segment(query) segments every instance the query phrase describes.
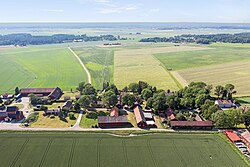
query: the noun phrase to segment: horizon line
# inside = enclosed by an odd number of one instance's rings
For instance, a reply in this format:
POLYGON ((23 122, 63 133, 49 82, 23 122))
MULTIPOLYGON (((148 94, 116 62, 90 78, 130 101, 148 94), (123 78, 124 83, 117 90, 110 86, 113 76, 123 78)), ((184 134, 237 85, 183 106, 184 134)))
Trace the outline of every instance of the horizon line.
POLYGON ((100 23, 104 24, 117 23, 115 24, 122 23, 124 24, 129 23, 161 23, 185 23, 183 24, 191 23, 195 24, 196 23, 215 24, 250 24, 250 22, 212 22, 206 21, 196 22, 198 21, 190 22, 174 22, 156 21, 157 22, 149 21, 141 21, 121 22, 114 21, 106 22, 101 22, 95 21, 91 22, 83 22, 79 21, 73 22, 75 21, 70 22, 66 21, 67 22, 47 21, 49 22, 43 21, 37 21, 39 22, 33 21, 18 21, 16 22, 0 22, 0 24, 100 24, 100 23))

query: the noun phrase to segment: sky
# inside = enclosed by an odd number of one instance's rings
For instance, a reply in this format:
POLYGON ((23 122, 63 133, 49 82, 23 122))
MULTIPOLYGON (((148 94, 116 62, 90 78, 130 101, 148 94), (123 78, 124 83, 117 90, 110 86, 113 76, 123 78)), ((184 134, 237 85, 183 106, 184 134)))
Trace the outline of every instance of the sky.
POLYGON ((250 23, 250 0, 0 0, 0 22, 212 22, 235 23, 250 23))

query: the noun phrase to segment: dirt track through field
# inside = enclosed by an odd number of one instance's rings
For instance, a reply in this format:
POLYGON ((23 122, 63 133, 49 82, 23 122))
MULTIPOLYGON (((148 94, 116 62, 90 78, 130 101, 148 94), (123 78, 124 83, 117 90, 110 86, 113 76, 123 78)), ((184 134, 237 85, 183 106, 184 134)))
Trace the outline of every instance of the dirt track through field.
POLYGON ((88 83, 92 84, 90 83, 93 83, 91 81, 91 77, 90 73, 79 57, 69 46, 68 48, 76 58, 79 62, 87 74, 88 78, 88 83))

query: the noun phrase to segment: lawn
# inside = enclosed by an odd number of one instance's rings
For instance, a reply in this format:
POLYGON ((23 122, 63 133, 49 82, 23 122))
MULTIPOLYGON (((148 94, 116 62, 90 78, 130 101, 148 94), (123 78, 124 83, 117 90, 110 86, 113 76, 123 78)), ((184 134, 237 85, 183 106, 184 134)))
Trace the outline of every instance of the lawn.
POLYGON ((109 115, 109 112, 107 111, 103 111, 97 110, 99 111, 88 111, 83 115, 81 120, 80 123, 80 127, 85 128, 92 128, 96 126, 98 126, 98 116, 104 116, 109 115))
POLYGON ((84 64, 85 64, 89 71, 91 75, 92 79, 92 84, 98 89, 102 89, 103 84, 104 82, 108 82, 113 83, 113 73, 114 57, 114 53, 113 48, 100 48, 96 46, 92 46, 94 47, 77 47, 73 48, 73 49, 80 58, 84 64))
POLYGON ((114 81, 117 86, 121 89, 133 82, 145 81, 154 86, 156 86, 161 89, 169 89, 173 91, 178 90, 178 85, 167 70, 162 66, 161 62, 156 59, 153 55, 158 53, 175 52, 189 50, 187 51, 194 50, 203 50, 208 48, 189 46, 182 46, 176 47, 172 45, 166 45, 166 47, 156 47, 153 45, 146 48, 138 49, 123 49, 115 51, 114 70, 114 81))
POLYGON ((236 166, 241 167, 248 166, 246 162, 235 152, 227 142, 218 135, 214 134, 162 134, 131 137, 117 137, 104 134, 70 133, 39 133, 0 133, 1 147, 0 151, 1 157, 1 166, 24 166, 28 167, 39 166, 58 166, 62 167, 71 166, 104 167, 136 167, 140 166, 149 167, 165 166, 184 167, 199 167, 204 166, 219 167, 223 166, 232 167, 236 166))
POLYGON ((35 46, 37 47, 23 48, 14 48, 8 49, 0 53, 0 64, 1 68, 0 79, 0 93, 13 91, 16 86, 21 88, 26 87, 54 87, 58 86, 64 90, 75 89, 78 83, 82 81, 86 81, 87 77, 84 70, 82 68, 79 63, 67 48, 68 47, 63 47, 55 46, 55 49, 51 46, 40 46, 42 47, 35 46))
POLYGON ((43 116, 43 113, 45 113, 41 111, 40 113, 39 111, 39 116, 37 121, 33 123, 31 123, 29 127, 34 128, 66 128, 70 127, 74 125, 77 119, 79 114, 75 113, 75 115, 76 119, 74 120, 70 120, 69 117, 66 118, 67 122, 65 122, 61 120, 60 120, 58 116, 55 116, 55 118, 51 118, 48 116, 43 116))

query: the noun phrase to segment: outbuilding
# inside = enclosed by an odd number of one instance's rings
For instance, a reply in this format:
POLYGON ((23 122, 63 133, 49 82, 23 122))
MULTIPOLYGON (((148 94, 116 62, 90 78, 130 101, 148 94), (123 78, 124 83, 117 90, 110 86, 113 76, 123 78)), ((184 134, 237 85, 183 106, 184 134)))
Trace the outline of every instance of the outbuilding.
POLYGON ((172 129, 188 129, 203 130, 211 130, 213 127, 213 125, 211 121, 170 121, 170 126, 171 124, 172 129))
POLYGON ((98 116, 98 126, 101 128, 114 128, 129 127, 130 124, 127 118, 127 116, 98 116))
POLYGON ((224 132, 227 137, 230 141, 234 143, 234 142, 238 142, 242 141, 238 135, 236 134, 231 130, 225 130, 224 132))

